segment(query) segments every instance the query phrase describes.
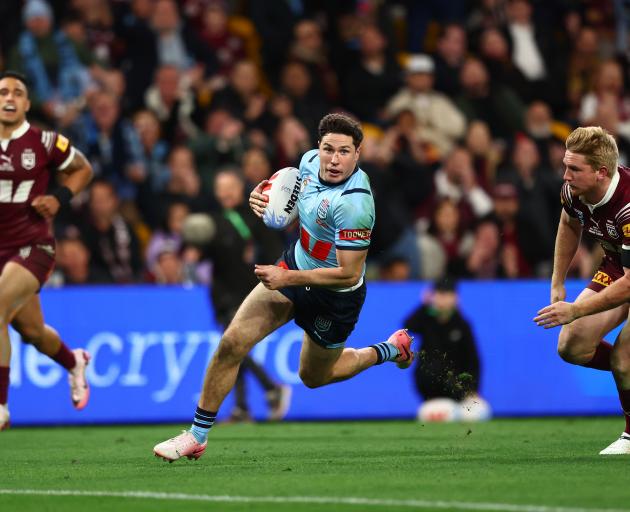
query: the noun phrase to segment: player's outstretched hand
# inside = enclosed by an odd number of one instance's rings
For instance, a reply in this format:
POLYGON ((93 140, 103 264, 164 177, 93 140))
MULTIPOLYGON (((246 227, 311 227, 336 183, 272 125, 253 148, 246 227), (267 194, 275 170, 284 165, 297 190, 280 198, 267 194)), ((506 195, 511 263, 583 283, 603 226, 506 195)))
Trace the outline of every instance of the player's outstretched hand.
POLYGON ((268 201, 268 197, 262 194, 264 187, 268 184, 268 180, 264 180, 258 184, 250 194, 249 199, 249 205, 252 210, 258 217, 262 218, 264 211, 268 201))
POLYGON ((546 329, 552 328, 560 325, 569 324, 577 318, 575 311, 574 304, 562 301, 558 301, 538 311, 538 315, 533 319, 537 324, 538 326, 542 326, 546 329))
POLYGON ((255 265, 255 274, 257 277, 267 289, 276 290, 285 286, 286 286, 285 277, 288 271, 285 269, 275 265, 255 265))
POLYGON ((31 205, 37 213, 46 219, 51 219, 58 213, 60 206, 59 200, 52 195, 46 195, 42 196, 38 196, 31 201, 31 205))

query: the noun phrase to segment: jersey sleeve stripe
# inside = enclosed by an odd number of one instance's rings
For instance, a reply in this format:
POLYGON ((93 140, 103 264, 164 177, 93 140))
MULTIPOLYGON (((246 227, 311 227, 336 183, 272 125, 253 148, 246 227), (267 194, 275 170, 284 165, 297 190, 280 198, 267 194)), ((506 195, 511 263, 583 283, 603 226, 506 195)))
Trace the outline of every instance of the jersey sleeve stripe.
POLYGON ((308 161, 310 164, 318 155, 318 153, 315 153, 308 161))
POLYGON ((629 204, 625 206, 617 213, 616 218, 618 219, 630 213, 630 204, 629 204))
POLYGON ((45 148, 48 153, 50 152, 51 144, 51 132, 49 131, 43 131, 41 137, 41 141, 45 148))
POLYGON ((372 195, 371 194, 370 190, 359 188, 355 188, 353 189, 349 189, 345 191, 341 194, 341 196, 348 195, 354 193, 364 193, 370 195, 372 195))
POLYGON ((52 150, 53 145, 55 138, 55 136, 53 132, 49 131, 46 132, 47 136, 46 143, 47 151, 50 153, 52 150))
POLYGON ((57 168, 57 170, 62 171, 67 167, 68 167, 71 162, 75 156, 75 148, 71 147, 69 154, 69 155, 65 161, 57 168))

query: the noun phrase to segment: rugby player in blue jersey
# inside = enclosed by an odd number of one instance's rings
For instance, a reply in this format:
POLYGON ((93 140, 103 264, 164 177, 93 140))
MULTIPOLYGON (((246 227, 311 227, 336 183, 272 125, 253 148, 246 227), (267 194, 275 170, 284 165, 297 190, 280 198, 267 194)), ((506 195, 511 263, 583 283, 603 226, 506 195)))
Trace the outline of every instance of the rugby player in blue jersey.
MULTIPOLYGON (((328 114, 319 123, 319 147, 304 154, 299 167, 302 186, 298 201, 300 239, 287 250, 277 265, 257 265, 255 271, 260 283, 245 299, 224 333, 218 348, 207 370, 201 395, 191 429, 154 447, 154 454, 172 462, 184 456, 198 459, 206 449, 208 432, 225 397, 234 386, 240 363, 259 341, 292 319, 305 331, 300 357, 299 375, 306 386, 312 388, 348 379, 368 368, 390 360, 402 368, 408 368, 413 360, 410 337, 405 330, 395 331, 387 341, 359 349, 344 348, 344 343, 354 328, 365 299, 366 291, 364 280, 366 258, 375 217, 374 204, 368 177, 358 166, 363 134, 359 124, 343 114, 328 114)), ((267 198, 261 194, 266 180, 256 187, 250 196, 250 207, 258 216, 262 216, 267 198)))

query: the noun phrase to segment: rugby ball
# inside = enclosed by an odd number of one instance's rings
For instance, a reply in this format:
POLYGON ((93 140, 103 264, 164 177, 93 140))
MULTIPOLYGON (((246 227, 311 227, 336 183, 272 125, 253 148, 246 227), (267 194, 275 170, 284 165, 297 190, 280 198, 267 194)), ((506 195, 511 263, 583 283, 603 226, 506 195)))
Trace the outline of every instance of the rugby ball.
POLYGON ((299 194, 301 189, 301 181, 299 170, 294 167, 287 167, 279 170, 270 177, 267 184, 262 188, 262 194, 267 197, 268 201, 263 214, 263 221, 266 226, 275 229, 284 229, 294 221, 298 216, 298 207, 297 203, 299 194))
POLYGON ((460 408, 458 403, 451 399, 445 398, 435 398, 422 403, 417 412, 417 419, 421 422, 449 422, 458 421, 460 418, 460 408))
POLYGON ((460 416, 462 421, 469 422, 485 421, 490 419, 492 415, 491 407, 489 403, 478 395, 473 395, 468 397, 467 397, 460 403, 461 409, 460 416))

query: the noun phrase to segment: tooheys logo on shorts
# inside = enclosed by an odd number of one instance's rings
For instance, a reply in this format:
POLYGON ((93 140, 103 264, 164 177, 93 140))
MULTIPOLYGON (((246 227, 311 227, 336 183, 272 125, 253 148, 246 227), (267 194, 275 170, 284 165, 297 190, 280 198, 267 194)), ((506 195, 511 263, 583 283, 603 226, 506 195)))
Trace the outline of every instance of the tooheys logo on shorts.
POLYGON ((295 206, 298 199, 298 196, 301 189, 301 179, 298 175, 292 193, 284 209, 287 214, 291 214, 291 213, 295 206))
POLYGON ((340 230, 339 235, 339 240, 349 240, 347 241, 356 240, 370 240, 371 236, 371 229, 343 229, 345 230, 340 230))

